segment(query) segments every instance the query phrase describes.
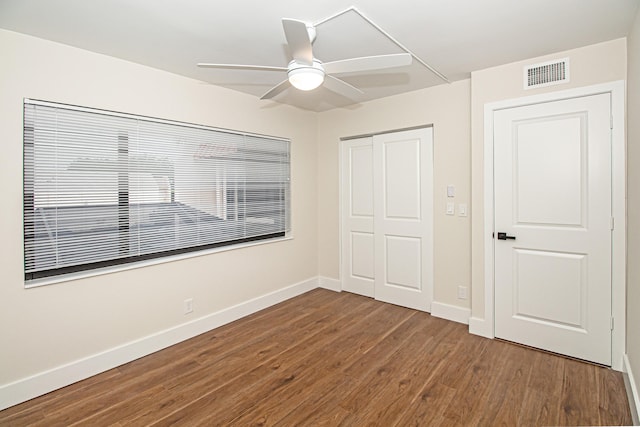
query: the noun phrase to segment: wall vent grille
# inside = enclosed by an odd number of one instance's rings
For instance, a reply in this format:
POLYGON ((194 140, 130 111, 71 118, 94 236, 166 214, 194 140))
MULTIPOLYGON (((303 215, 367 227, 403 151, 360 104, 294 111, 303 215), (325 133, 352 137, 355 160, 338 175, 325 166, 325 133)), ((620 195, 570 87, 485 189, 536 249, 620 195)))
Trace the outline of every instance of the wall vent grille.
POLYGON ((529 65, 524 67, 524 89, 530 89, 565 83, 569 82, 569 58, 563 58, 565 59, 551 61, 537 64, 529 65))

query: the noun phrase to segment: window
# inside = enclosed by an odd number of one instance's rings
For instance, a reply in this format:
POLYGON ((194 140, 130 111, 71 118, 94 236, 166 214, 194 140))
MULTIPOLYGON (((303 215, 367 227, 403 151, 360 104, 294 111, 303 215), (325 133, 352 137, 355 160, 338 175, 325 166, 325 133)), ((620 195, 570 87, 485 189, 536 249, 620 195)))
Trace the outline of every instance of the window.
POLYGON ((30 100, 24 101, 24 229, 25 281, 30 280, 256 240, 284 236, 289 229, 290 161, 288 140, 90 109, 30 100))

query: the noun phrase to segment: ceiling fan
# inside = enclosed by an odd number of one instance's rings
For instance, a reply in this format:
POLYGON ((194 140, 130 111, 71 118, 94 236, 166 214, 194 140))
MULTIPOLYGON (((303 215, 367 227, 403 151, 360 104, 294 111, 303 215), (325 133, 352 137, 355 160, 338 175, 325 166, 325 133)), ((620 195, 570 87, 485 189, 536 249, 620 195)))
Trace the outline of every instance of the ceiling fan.
POLYGON ((209 68, 287 72, 287 78, 264 94, 260 99, 271 99, 292 86, 300 90, 307 91, 315 89, 324 83, 325 88, 351 99, 357 99, 363 92, 345 81, 333 76, 335 74, 369 71, 406 66, 412 64, 412 57, 410 53, 391 54, 353 58, 324 63, 313 56, 312 45, 316 37, 316 31, 315 27, 299 20, 283 18, 282 22, 286 39, 293 59, 286 67, 281 67, 253 65, 198 63, 198 67, 209 68))

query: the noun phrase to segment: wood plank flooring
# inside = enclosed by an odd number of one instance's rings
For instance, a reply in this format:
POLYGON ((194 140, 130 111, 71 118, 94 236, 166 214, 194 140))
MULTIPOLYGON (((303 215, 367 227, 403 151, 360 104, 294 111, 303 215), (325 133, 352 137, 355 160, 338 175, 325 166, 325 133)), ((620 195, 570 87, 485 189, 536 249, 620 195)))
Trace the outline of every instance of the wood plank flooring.
POLYGON ((361 296, 318 289, 141 359, 0 412, 0 426, 61 426, 196 425, 365 426, 449 426, 630 425, 631 419, 621 374, 612 370, 507 343, 468 335, 467 326, 435 318, 428 314, 371 300, 361 296))

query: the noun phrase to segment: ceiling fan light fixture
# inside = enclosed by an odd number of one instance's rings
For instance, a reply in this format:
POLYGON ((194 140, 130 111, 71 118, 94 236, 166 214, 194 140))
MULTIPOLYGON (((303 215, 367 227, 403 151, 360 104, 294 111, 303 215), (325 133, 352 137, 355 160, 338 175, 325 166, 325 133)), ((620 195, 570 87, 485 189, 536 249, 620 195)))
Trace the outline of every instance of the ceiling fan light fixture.
POLYGON ((325 74, 323 70, 317 68, 307 67, 301 67, 299 68, 293 69, 288 72, 288 78, 291 85, 300 90, 309 91, 319 87, 324 81, 325 74))

